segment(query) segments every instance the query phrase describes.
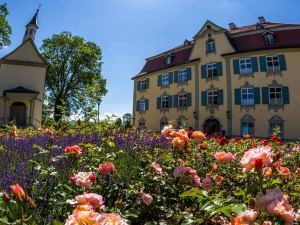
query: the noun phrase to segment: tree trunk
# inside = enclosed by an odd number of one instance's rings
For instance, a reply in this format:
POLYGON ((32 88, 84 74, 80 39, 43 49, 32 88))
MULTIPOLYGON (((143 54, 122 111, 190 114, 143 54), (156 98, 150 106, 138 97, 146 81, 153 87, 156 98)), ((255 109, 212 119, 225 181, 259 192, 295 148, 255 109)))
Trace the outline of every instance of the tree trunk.
POLYGON ((64 103, 63 105, 63 99, 59 96, 55 99, 54 112, 54 118, 55 122, 60 122, 62 118, 64 113, 63 107, 64 103))

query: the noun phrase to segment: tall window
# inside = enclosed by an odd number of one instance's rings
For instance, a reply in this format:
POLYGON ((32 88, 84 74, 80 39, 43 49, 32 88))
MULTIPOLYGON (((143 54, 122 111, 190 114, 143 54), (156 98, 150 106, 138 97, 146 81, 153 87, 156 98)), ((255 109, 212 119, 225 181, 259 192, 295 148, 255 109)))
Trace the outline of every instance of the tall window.
POLYGON ((206 45, 207 49, 206 48, 207 52, 208 53, 215 52, 216 50, 216 45, 214 40, 209 40, 207 43, 207 47, 206 45))
POLYGON ((185 69, 178 71, 178 80, 179 82, 183 82, 188 80, 187 74, 187 70, 185 69))
POLYGON ((210 78, 214 77, 218 75, 217 66, 217 64, 215 63, 211 64, 208 64, 207 67, 207 77, 210 78))
POLYGON ((208 91, 207 94, 207 99, 208 97, 207 101, 209 107, 210 106, 218 105, 218 91, 216 90, 212 90, 214 91, 208 91))
POLYGON ((177 120, 177 127, 180 129, 186 129, 187 127, 187 120, 184 116, 180 116, 177 120))
POLYGON ((141 87, 140 85, 141 89, 142 90, 148 89, 147 88, 146 80, 142 80, 141 83, 141 87))
POLYGON ((179 104, 178 105, 179 107, 183 107, 187 106, 187 95, 185 94, 181 94, 177 96, 179 97, 178 98, 179 104))
POLYGON ((273 134, 273 132, 278 130, 279 132, 279 136, 283 137, 284 131, 284 121, 278 116, 273 116, 269 122, 269 133, 272 134, 273 134))
POLYGON ((160 123, 160 130, 161 130, 166 126, 168 125, 168 119, 166 117, 162 117, 164 118, 161 118, 160 123))
POLYGON ((266 59, 267 67, 267 71, 274 72, 279 71, 280 69, 279 61, 279 57, 277 56, 267 56, 266 59))
POLYGON ((141 129, 145 129, 146 127, 145 119, 141 118, 139 121, 139 123, 138 127, 141 129))
POLYGON ((169 108, 169 103, 168 98, 169 100, 168 96, 162 96, 161 99, 161 107, 162 109, 169 108))
POLYGON ((272 34, 267 34, 263 37, 265 38, 265 43, 268 45, 274 45, 275 41, 274 39, 274 35, 272 34))
POLYGON ((255 121, 253 117, 250 115, 248 114, 244 116, 241 120, 241 136, 248 135, 254 135, 254 125, 255 121))
POLYGON ((146 101, 145 100, 141 100, 140 103, 139 108, 141 112, 147 111, 146 110, 146 101))
POLYGON ((252 73, 252 63, 251 58, 248 58, 244 59, 240 59, 239 62, 240 68, 240 72, 241 74, 245 74, 252 73))
POLYGON ((169 74, 167 73, 165 74, 163 74, 162 77, 162 85, 165 86, 169 85, 169 74))
POLYGON ((254 89, 252 88, 242 88, 241 91, 241 104, 244 105, 254 105, 254 89))
POLYGON ((270 88, 269 89, 269 94, 270 102, 269 100, 270 105, 281 105, 283 104, 283 100, 282 89, 281 87, 272 87, 270 88))
POLYGON ((254 135, 254 123, 252 122, 242 122, 241 125, 241 136, 250 135, 254 135))

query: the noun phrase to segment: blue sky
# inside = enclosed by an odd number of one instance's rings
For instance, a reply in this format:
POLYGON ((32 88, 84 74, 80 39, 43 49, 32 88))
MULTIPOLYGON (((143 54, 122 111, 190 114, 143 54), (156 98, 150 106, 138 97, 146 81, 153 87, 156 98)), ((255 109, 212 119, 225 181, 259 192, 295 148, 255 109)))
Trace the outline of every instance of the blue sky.
POLYGON ((300 0, 177 0, 28 0, 24 1, 18 0, 0 1, 8 3, 10 14, 8 18, 13 30, 12 45, 1 51, 0 56, 12 50, 21 43, 24 32, 24 26, 29 22, 40 2, 41 6, 39 21, 40 28, 37 34, 36 43, 39 48, 42 40, 63 31, 70 31, 75 35, 79 35, 98 44, 103 50, 103 75, 107 80, 108 93, 104 98, 101 107, 101 115, 113 113, 119 116, 132 111, 133 81, 130 79, 142 69, 146 58, 181 44, 186 38, 191 39, 207 19, 227 28, 229 22, 234 22, 239 26, 257 23, 257 16, 265 16, 267 21, 275 22, 300 23, 300 16, 299 12, 300 0))

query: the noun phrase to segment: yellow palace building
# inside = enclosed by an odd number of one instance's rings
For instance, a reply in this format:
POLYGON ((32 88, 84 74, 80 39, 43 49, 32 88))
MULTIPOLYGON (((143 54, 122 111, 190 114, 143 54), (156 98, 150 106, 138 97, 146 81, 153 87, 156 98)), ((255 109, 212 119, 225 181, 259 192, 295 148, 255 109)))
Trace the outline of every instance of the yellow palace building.
POLYGON ((159 130, 171 121, 178 128, 190 128, 202 130, 208 134, 218 132, 224 135, 235 136, 248 134, 260 137, 268 137, 274 128, 279 128, 283 137, 287 139, 300 139, 300 25, 268 22, 263 17, 259 17, 256 24, 247 26, 237 27, 234 23, 230 23, 228 29, 223 28, 208 20, 191 41, 187 40, 181 45, 157 55, 146 59, 146 62, 140 73, 134 76, 133 112, 134 126, 144 129, 159 130))

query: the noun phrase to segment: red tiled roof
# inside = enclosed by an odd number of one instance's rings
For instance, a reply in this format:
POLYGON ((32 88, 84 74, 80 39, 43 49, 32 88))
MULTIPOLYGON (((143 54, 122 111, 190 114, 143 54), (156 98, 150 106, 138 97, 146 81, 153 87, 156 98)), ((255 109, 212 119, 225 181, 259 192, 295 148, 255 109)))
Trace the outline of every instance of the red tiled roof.
POLYGON ((300 47, 300 29, 292 29, 290 30, 284 30, 274 31, 275 40, 275 44, 273 45, 266 45, 262 33, 249 34, 241 36, 233 37, 231 37, 231 39, 236 51, 236 53, 241 52, 253 51, 260 50, 266 50, 270 49, 283 48, 300 47))
POLYGON ((258 30, 257 27, 257 25, 260 25, 262 29, 282 28, 284 27, 299 26, 300 28, 300 25, 295 24, 291 24, 277 23, 265 22, 267 23, 257 24, 256 24, 245 26, 234 28, 236 29, 229 30, 230 34, 237 34, 245 32, 255 31, 258 30))
POLYGON ((192 50, 194 44, 192 42, 188 45, 182 45, 175 48, 169 51, 165 52, 161 54, 147 59, 146 63, 140 73, 136 76, 134 78, 145 74, 153 72, 172 67, 183 64, 189 62, 189 57, 192 50), (168 54, 171 54, 172 58, 172 60, 171 64, 167 65, 165 61, 168 54))

